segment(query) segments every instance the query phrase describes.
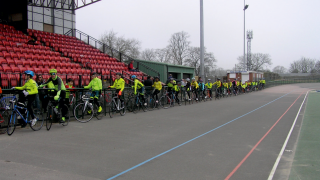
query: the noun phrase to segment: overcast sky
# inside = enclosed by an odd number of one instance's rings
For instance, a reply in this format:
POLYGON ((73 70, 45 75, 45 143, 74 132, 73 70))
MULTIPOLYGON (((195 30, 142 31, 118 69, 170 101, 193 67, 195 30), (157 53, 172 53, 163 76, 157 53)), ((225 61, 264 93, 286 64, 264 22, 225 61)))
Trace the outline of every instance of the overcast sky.
MULTIPOLYGON (((141 41, 142 50, 148 48, 164 48, 168 43, 169 38, 173 33, 183 31, 187 32, 190 36, 191 46, 200 46, 200 0, 103 0, 101 1, 76 11, 76 28, 98 39, 106 31, 114 30, 119 35, 123 35, 127 38, 134 38, 141 41)), ((299 59, 303 56, 320 60, 320 0, 245 0, 249 7, 246 11, 246 30, 253 30, 252 53, 267 53, 271 55, 273 64, 270 69, 278 65, 288 68, 291 62, 299 59)), ((213 52, 217 60, 217 66, 227 69, 232 69, 237 62, 237 57, 243 55, 243 26, 244 16, 243 12, 244 0, 204 0, 204 42, 205 46, 209 52, 213 52)))

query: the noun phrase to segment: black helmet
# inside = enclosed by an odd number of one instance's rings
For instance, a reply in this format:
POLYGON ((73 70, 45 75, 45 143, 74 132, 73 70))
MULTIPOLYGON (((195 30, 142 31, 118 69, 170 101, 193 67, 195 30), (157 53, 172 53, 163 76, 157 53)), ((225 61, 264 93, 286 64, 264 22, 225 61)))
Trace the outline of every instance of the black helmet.
POLYGON ((116 75, 120 75, 121 77, 122 74, 118 72, 117 74, 116 72, 116 75))
POLYGON ((157 76, 155 77, 153 78, 155 79, 159 79, 159 77, 157 76))

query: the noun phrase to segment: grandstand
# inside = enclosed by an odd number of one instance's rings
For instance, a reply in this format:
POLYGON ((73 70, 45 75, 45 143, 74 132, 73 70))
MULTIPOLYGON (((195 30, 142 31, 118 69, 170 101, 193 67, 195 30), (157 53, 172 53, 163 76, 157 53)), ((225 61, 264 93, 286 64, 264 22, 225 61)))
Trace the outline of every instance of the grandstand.
MULTIPOLYGON (((48 70, 54 68, 58 70, 58 74, 65 82, 67 78, 73 78, 75 81, 75 86, 79 87, 86 85, 90 82, 90 73, 93 71, 99 73, 102 80, 111 80, 103 82, 113 82, 116 72, 121 72, 126 80, 126 83, 130 83, 130 76, 134 74, 140 79, 146 79, 147 74, 143 72, 129 72, 127 65, 121 61, 121 57, 118 59, 109 55, 86 42, 73 36, 73 33, 68 32, 78 31, 75 29, 70 29, 75 27, 75 20, 70 22, 68 27, 68 19, 75 19, 75 9, 71 10, 65 8, 61 1, 59 5, 54 6, 49 4, 47 7, 43 4, 37 4, 38 1, 32 1, 32 3, 22 5, 26 8, 19 8, 22 14, 20 19, 12 17, 20 17, 18 12, 7 10, 5 16, 0 17, 0 60, 1 64, 0 71, 0 85, 4 88, 9 88, 15 86, 23 85, 23 72, 28 69, 33 71, 37 74, 43 74, 43 78, 49 78, 48 70), (44 20, 47 16, 44 10, 51 10, 51 15, 47 17, 55 19, 51 24, 44 20), (55 24, 59 20, 64 21, 63 25, 55 24), (19 22, 28 22, 26 27, 19 22), (6 17, 19 20, 14 21, 10 21, 6 17), (43 16, 42 23, 37 16, 43 16), (61 19, 58 18, 62 11, 63 15, 61 19), (26 11, 27 18, 24 17, 26 11), (69 14, 71 18, 67 18, 69 14)), ((14 7, 13 3, 7 7, 9 9, 14 7)))

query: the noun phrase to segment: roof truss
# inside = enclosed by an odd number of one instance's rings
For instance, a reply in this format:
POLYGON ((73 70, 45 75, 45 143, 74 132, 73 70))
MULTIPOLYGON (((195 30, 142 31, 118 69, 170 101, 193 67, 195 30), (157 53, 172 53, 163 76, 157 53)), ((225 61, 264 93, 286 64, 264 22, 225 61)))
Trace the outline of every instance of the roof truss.
POLYGON ((26 0, 28 1, 28 5, 31 6, 42 7, 56 9, 75 10, 79 9, 86 6, 90 5, 99 1, 102 1, 100 0, 26 0))

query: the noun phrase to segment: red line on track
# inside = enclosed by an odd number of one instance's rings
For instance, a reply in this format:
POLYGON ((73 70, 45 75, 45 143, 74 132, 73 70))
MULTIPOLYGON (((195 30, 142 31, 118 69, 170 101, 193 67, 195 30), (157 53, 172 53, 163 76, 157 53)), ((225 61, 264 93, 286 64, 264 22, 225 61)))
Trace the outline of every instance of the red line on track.
POLYGON ((241 161, 232 171, 225 179, 225 180, 229 180, 231 177, 240 167, 252 153, 261 142, 270 132, 282 118, 296 102, 300 97, 303 93, 302 92, 299 96, 290 106, 281 116, 274 124, 266 133, 256 144, 249 152, 241 161))

